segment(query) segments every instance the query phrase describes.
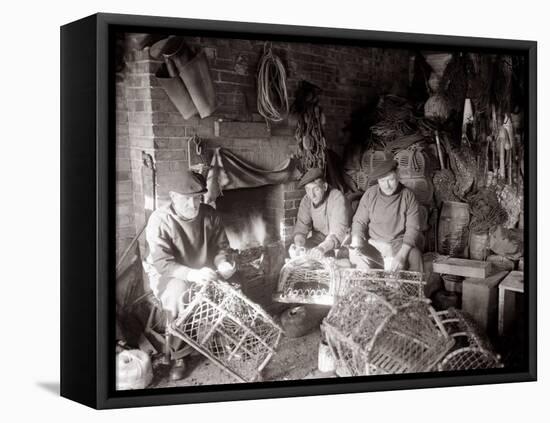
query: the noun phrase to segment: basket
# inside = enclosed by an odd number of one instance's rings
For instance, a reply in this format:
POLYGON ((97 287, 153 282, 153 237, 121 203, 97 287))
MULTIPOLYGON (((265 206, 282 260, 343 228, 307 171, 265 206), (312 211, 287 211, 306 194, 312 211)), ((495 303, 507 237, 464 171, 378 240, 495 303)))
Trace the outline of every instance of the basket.
POLYGON ((410 178, 400 178, 400 182, 414 193, 416 198, 420 203, 425 205, 429 205, 433 204, 433 200, 434 188, 432 182, 428 178, 424 177, 414 177, 410 178))
POLYGON ((347 269, 340 269, 337 281, 337 285, 333 290, 337 297, 342 297, 348 294, 353 288, 374 286, 381 284, 389 287, 404 295, 415 297, 420 299, 425 298, 424 291, 425 283, 423 272, 401 271, 394 272, 374 269, 366 270, 345 268, 347 269))
POLYGON ((494 354, 488 341, 480 335, 480 331, 476 327, 474 323, 462 312, 453 308, 436 313, 451 337, 455 339, 455 345, 446 355, 438 365, 438 371, 472 370, 481 369, 499 368, 503 367, 498 354, 494 354))
POLYGON ((168 327, 171 333, 189 344, 207 358, 242 382, 251 382, 259 379, 260 373, 272 357, 281 337, 282 330, 261 307, 247 299, 243 294, 226 283, 221 281, 205 284, 174 322, 168 327))
POLYGON ((410 178, 423 177, 427 176, 427 161, 426 156, 422 150, 423 149, 413 146, 403 150, 402 150, 394 156, 395 159, 398 163, 398 173, 400 178, 410 178))
POLYGON ((331 310, 321 327, 336 363, 337 375, 348 376, 407 373, 431 371, 453 345, 454 341, 447 333, 438 316, 426 300, 419 300, 402 294, 388 287, 378 285, 367 288, 361 287, 353 288, 345 297, 341 297, 331 310))
POLYGON ((331 259, 323 259, 322 261, 312 260, 301 256, 290 260, 285 264, 281 270, 278 283, 277 291, 273 296, 273 300, 277 302, 288 303, 331 305, 333 304, 334 289, 334 281, 336 277, 336 267, 331 259))

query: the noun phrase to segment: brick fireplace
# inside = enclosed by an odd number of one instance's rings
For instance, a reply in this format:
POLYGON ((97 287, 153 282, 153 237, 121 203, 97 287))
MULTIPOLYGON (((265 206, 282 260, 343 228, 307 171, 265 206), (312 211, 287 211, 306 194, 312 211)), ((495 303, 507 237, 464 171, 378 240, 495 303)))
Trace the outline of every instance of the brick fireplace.
MULTIPOLYGON (((256 78, 257 64, 263 50, 263 41, 186 37, 188 44, 204 50, 208 59, 218 106, 214 114, 201 120, 197 115, 185 120, 166 95, 155 76, 161 63, 149 57, 148 47, 141 51, 129 50, 124 53, 126 67, 117 76, 117 250, 121 251, 144 224, 153 206, 161 206, 168 201, 167 185, 170 180, 179 178, 183 170, 202 161, 193 148, 188 152, 188 139, 196 134, 203 140, 203 158, 208 164, 215 148, 223 147, 258 168, 273 169, 297 150, 293 125, 287 120, 268 128, 256 109, 256 78), (144 157, 149 157, 155 169, 154 187, 150 173, 144 167, 144 157)), ((397 50, 278 42, 273 44, 274 51, 282 58, 287 68, 287 86, 291 102, 300 80, 305 79, 320 86, 323 90, 321 105, 326 116, 325 134, 329 147, 341 154, 348 139, 344 129, 354 111, 382 93, 402 94, 407 86, 408 52, 397 50)), ((230 232, 242 233, 258 215, 265 224, 265 245, 279 245, 277 254, 282 257, 284 247, 288 245, 303 191, 297 188, 295 180, 282 184, 225 191, 216 204, 230 232)), ((142 238, 141 247, 146 247, 142 238)))

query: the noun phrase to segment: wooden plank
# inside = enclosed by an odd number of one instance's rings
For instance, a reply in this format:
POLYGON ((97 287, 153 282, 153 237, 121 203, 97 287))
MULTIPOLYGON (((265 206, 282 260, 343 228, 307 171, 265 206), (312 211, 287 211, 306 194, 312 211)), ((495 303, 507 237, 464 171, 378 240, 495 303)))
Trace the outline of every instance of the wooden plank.
POLYGON ((437 273, 461 276, 468 278, 479 278, 484 279, 490 275, 491 271, 491 262, 454 258, 445 259, 434 261, 433 266, 433 271, 437 273))
POLYGON ((265 138, 270 136, 270 132, 265 122, 243 122, 221 121, 214 121, 214 133, 216 137, 235 138, 265 138))

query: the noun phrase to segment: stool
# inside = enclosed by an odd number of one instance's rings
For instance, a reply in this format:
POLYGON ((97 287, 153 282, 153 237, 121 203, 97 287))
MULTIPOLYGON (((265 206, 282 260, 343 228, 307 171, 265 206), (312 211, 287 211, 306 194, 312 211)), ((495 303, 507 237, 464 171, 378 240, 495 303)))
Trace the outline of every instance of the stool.
POLYGON ((517 293, 523 294, 524 290, 523 275, 523 271, 513 271, 499 284, 499 296, 498 319, 498 331, 500 336, 502 336, 508 332, 512 321, 516 316, 516 306, 515 302, 517 293))
POLYGON ((145 328, 144 333, 154 338, 159 344, 163 346, 164 352, 164 360, 166 365, 171 360, 176 360, 185 357, 193 352, 193 348, 189 345, 185 343, 177 342, 179 344, 176 348, 173 343, 173 337, 168 330, 167 327, 171 322, 167 320, 165 312, 159 299, 151 292, 149 291, 147 299, 151 307, 145 328))

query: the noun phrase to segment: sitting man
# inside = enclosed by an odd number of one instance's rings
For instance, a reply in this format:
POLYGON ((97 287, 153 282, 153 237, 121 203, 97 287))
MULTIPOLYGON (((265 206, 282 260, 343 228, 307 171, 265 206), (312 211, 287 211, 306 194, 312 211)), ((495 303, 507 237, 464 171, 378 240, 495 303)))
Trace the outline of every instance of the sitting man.
POLYGON ((324 172, 318 168, 313 168, 304 174, 299 183, 299 187, 305 187, 306 194, 300 204, 294 229, 294 241, 289 250, 291 257, 296 254, 296 249, 311 248, 308 253, 311 258, 319 259, 340 246, 346 235, 349 228, 349 209, 346 198, 339 190, 330 188, 324 178, 324 172), (312 236, 306 238, 311 230, 312 236))
MULTIPOLYGON (((219 280, 221 276, 226 279, 231 277, 235 271, 235 265, 229 263, 226 252, 229 246, 228 240, 219 216, 213 208, 201 202, 206 189, 205 179, 199 174, 187 170, 169 192, 171 203, 153 212, 149 219, 146 229, 146 237, 149 249, 149 253, 146 259, 146 268, 153 292, 161 302, 169 321, 177 316, 180 300, 185 292, 190 294, 190 289, 211 281, 219 280)), ((176 367, 184 366, 184 362, 176 363, 176 367)))
POLYGON ((419 205, 413 192, 401 184, 396 171, 397 162, 393 160, 385 160, 376 166, 368 177, 377 180, 377 184, 366 190, 360 201, 352 222, 352 239, 350 249, 350 261, 359 268, 382 268, 393 271, 403 270, 422 271, 423 267, 422 255, 417 246, 420 238, 419 205), (390 261, 389 265, 384 266, 384 259, 390 261))

